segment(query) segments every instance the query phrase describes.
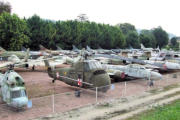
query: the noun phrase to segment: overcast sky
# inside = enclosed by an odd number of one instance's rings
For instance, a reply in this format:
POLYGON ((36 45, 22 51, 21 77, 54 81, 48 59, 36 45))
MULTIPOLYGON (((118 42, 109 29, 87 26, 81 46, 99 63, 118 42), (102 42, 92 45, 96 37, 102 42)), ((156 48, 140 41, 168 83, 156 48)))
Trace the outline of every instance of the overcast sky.
POLYGON ((76 19, 79 14, 83 13, 87 15, 90 21, 94 21, 98 23, 102 23, 114 25, 119 23, 123 23, 127 22, 133 24, 136 28, 141 29, 149 29, 160 26, 168 32, 172 33, 180 37, 180 0, 3 0, 9 2, 12 6, 12 12, 17 14, 19 17, 23 18, 24 16, 27 18, 35 14, 39 15, 41 18, 55 20, 72 20, 76 19))

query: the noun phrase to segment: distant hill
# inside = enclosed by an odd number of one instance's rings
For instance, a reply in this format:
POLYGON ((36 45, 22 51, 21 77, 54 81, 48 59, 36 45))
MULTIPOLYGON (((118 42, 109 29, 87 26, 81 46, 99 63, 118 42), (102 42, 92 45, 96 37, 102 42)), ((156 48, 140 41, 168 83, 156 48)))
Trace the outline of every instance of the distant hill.
POLYGON ((176 37, 177 36, 171 33, 168 33, 169 37, 170 40, 172 37, 176 37))

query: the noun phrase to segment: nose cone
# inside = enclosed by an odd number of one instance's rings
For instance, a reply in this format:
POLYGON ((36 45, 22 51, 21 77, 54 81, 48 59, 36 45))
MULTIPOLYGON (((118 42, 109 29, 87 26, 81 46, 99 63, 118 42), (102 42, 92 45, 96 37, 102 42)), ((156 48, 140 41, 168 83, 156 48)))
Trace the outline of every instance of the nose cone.
POLYGON ((26 97, 19 97, 21 98, 17 98, 13 99, 11 104, 13 107, 20 108, 26 106, 28 102, 28 98, 26 97))
POLYGON ((175 70, 180 70, 180 64, 176 63, 167 62, 166 65, 168 68, 168 69, 175 70))
POLYGON ((108 90, 111 83, 111 81, 109 75, 106 73, 102 74, 94 75, 93 76, 91 80, 91 82, 94 86, 95 87, 99 87, 98 90, 105 92, 108 90))
POLYGON ((177 70, 180 70, 180 64, 177 64, 176 67, 177 70))
POLYGON ((162 75, 160 73, 156 72, 153 72, 152 70, 151 75, 151 79, 156 80, 162 79, 162 75))

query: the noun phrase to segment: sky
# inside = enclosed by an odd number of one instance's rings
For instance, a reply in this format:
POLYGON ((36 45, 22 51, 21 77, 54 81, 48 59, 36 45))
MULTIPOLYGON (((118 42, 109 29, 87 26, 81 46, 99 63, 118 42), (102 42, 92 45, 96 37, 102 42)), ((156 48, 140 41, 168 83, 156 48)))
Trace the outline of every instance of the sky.
POLYGON ((72 20, 76 19, 79 14, 86 14, 90 21, 95 21, 93 22, 115 25, 119 23, 129 23, 134 25, 138 29, 151 29, 160 26, 166 31, 180 37, 180 14, 179 16, 180 8, 180 0, 2 0, 10 3, 12 7, 12 13, 16 14, 22 18, 24 17, 29 18, 35 14, 39 16, 44 19, 57 20, 72 20))

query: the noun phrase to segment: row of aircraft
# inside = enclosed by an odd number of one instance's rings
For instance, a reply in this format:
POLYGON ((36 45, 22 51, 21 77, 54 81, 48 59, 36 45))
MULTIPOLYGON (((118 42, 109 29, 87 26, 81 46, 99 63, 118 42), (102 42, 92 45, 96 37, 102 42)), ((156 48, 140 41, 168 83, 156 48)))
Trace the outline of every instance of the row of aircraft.
MULTIPOLYGON (((16 107, 22 107, 26 105, 28 101, 28 98, 26 92, 25 83, 22 77, 16 72, 12 69, 13 67, 16 71, 16 67, 22 67, 26 69, 31 69, 35 71, 37 66, 43 66, 47 68, 47 72, 53 83, 57 80, 59 80, 69 85, 74 86, 85 88, 91 88, 96 87, 109 86, 114 78, 116 81, 120 80, 124 80, 128 78, 138 78, 147 79, 151 83, 155 80, 163 79, 160 72, 164 72, 180 70, 180 54, 174 52, 169 55, 169 51, 160 51, 160 49, 146 48, 141 44, 141 49, 128 49, 124 50, 120 49, 114 49, 108 50, 100 48, 101 49, 92 49, 88 46, 84 49, 80 50, 74 46, 72 50, 62 50, 59 46, 57 50, 50 50, 41 45, 40 46, 40 51, 31 51, 28 49, 24 49, 24 51, 7 51, 0 47, 0 60, 2 60, 0 66, 0 70, 7 69, 7 70, 4 74, 0 74, 0 80, 1 92, 2 100, 11 106, 16 107), (69 64, 65 67, 56 67, 60 64, 69 64)), ((110 88, 109 87, 105 87, 100 91, 105 92, 110 88)))

